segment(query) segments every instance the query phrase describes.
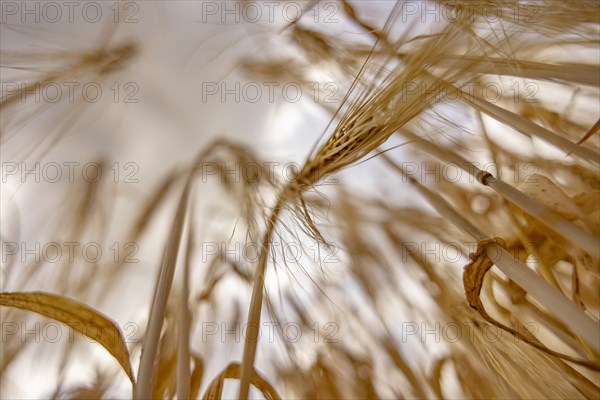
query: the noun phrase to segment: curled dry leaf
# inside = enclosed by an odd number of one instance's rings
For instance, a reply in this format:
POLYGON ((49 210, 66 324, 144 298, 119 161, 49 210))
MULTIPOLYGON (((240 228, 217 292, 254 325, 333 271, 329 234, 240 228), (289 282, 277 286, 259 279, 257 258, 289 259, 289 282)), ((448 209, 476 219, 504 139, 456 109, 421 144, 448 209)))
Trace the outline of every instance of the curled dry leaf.
POLYGON ((466 296, 469 304, 473 309, 477 310, 484 319, 491 324, 513 335, 517 338, 522 340, 528 344, 550 355, 596 370, 600 370, 600 366, 590 361, 578 359, 549 349, 542 344, 533 336, 511 328, 499 322, 491 317, 485 309, 481 300, 480 295, 486 273, 490 270, 494 263, 487 254, 487 247, 494 243, 506 248, 504 240, 500 238, 491 238, 493 239, 483 240, 478 243, 476 252, 469 255, 471 262, 465 266, 463 280, 466 296))
POLYGON ((130 363, 129 351, 126 346, 122 333, 116 323, 92 308, 71 299, 61 296, 40 292, 16 292, 12 293, 0 293, 0 306, 8 306, 31 311, 64 323, 68 325, 75 330, 96 341, 109 351, 117 360, 133 383, 134 379, 130 363))
POLYGON ((487 256, 486 247, 491 243, 497 243, 506 248, 506 246, 503 240, 499 238, 488 239, 490 240, 479 241, 476 252, 469 255, 471 262, 465 266, 463 277, 464 286, 468 302, 470 306, 481 313, 485 313, 485 310, 480 298, 480 294, 485 275, 494 264, 492 260, 487 256))

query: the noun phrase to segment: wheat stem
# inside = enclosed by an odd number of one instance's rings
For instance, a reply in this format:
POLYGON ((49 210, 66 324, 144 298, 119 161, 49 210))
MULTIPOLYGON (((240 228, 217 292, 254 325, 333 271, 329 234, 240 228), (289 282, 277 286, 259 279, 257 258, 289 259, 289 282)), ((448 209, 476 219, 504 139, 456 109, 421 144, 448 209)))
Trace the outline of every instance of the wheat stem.
MULTIPOLYGON (((177 395, 178 399, 188 399, 190 390, 190 359, 189 340, 191 324, 190 317, 190 312, 188 303, 189 291, 189 273, 194 242, 194 231, 190 223, 185 259, 185 263, 183 267, 182 284, 182 289, 180 297, 180 317, 178 323, 178 344, 177 367, 177 395)), ((190 212, 190 221, 193 221, 193 212, 190 212)))
POLYGON ((161 267, 154 294, 148 323, 142 346, 142 353, 138 373, 138 378, 134 388, 134 399, 147 399, 151 397, 152 384, 155 372, 155 359, 158 351, 158 347, 165 314, 166 305, 171 288, 180 246, 181 238, 183 231, 189 195, 192 179, 192 174, 190 174, 182 193, 170 233, 170 240, 164 254, 161 267))
MULTIPOLYGON (((557 317, 585 340, 596 352, 600 351, 600 344, 597 339, 600 335, 600 326, 592 320, 576 305, 567 299, 561 292, 539 276, 523 263, 497 244, 490 242, 487 251, 488 256, 501 271, 525 290, 548 310, 552 311, 557 317)), ((406 173, 403 168, 391 160, 386 154, 381 156, 395 169, 408 178, 411 182, 436 210, 439 214, 470 235, 479 242, 490 239, 459 213, 445 200, 440 196, 432 192, 406 173)))
POLYGON ((455 87, 456 90, 461 93, 463 101, 480 111, 516 130, 527 136, 532 134, 568 154, 573 154, 597 166, 600 166, 600 154, 588 148, 581 146, 566 139, 545 128, 534 123, 528 119, 522 116, 500 107, 476 96, 465 92, 455 87))
POLYGON ((266 230, 262 242, 262 246, 257 270, 254 279, 253 289, 246 327, 246 333, 243 357, 241 369, 239 396, 240 400, 248 398, 250 385, 254 371, 254 363, 259 336, 264 287, 264 283, 268 257, 270 249, 269 244, 279 215, 285 202, 286 196, 286 189, 284 188, 268 220, 266 230))
POLYGON ((446 150, 442 150, 430 142, 416 137, 416 135, 408 134, 413 139, 429 153, 442 160, 447 160, 454 163, 479 181, 483 185, 491 188, 505 199, 514 204, 559 235, 566 240, 583 249, 596 259, 600 258, 600 249, 598 245, 598 239, 573 223, 563 218, 544 205, 534 200, 515 188, 501 180, 494 177, 489 173, 481 170, 461 156, 456 153, 446 150))

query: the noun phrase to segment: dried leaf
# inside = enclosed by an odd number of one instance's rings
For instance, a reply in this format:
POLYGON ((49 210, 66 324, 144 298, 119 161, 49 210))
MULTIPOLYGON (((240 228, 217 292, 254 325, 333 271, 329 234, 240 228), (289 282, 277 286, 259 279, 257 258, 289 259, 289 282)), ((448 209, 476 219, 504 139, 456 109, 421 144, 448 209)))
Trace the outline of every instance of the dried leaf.
POLYGON ((123 335, 116 323, 92 308, 71 299, 61 296, 40 292, 15 292, 13 293, 0 293, 0 305, 19 308, 37 313, 64 323, 86 336, 96 341, 108 350, 110 354, 114 356, 127 374, 130 380, 134 382, 130 361, 129 352, 125 344, 123 335), (91 331, 96 335, 90 336, 91 331))
POLYGON ((495 238, 479 242, 476 253, 472 253, 469 255, 471 262, 464 267, 463 282, 468 302, 470 306, 481 313, 486 314, 485 310, 480 298, 480 294, 485 275, 494 264, 492 260, 487 256, 486 247, 491 243, 497 243, 504 247, 506 246, 503 240, 499 238, 495 238))
POLYGON ((190 399, 197 399, 202 380, 204 369, 203 362, 201 358, 194 355, 191 356, 194 362, 194 368, 191 375, 190 380, 190 399))
POLYGON ((179 252, 181 238, 184 228, 192 182, 192 178, 190 174, 181 195, 171 229, 170 239, 165 249, 155 291, 146 332, 143 342, 142 353, 138 374, 138 381, 135 386, 134 397, 144 399, 150 397, 152 384, 156 370, 155 360, 158 350, 160 335, 164 320, 166 306, 169 296, 179 252))
MULTIPOLYGON (((225 379, 240 379, 241 371, 241 365, 238 363, 232 363, 227 367, 213 380, 202 399, 206 400, 221 399, 224 382, 225 379)), ((279 400, 281 398, 273 387, 262 377, 255 371, 251 379, 251 384, 255 386, 265 397, 268 400, 279 400)))

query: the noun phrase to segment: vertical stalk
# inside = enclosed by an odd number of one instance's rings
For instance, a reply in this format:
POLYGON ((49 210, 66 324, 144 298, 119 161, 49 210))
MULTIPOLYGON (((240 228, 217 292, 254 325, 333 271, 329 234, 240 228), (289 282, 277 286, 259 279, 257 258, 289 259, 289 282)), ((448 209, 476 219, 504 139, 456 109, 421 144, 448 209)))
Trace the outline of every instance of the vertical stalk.
POLYGON ((277 202, 267 223, 267 228, 262 240, 262 247, 257 270, 255 274, 252 294, 246 327, 246 334, 243 357, 241 368, 239 396, 240 400, 248 398, 251 379, 254 373, 254 362, 258 343, 263 297, 265 275, 269 251, 269 244, 280 212, 285 201, 286 187, 278 198, 277 202))

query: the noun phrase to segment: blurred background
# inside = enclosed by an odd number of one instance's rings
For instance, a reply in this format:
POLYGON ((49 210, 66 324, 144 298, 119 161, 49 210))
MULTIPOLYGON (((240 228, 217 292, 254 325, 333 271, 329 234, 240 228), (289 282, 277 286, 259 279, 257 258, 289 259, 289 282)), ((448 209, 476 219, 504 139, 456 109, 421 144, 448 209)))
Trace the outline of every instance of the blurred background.
MULTIPOLYGON (((1 192, 2 292, 46 292, 78 300, 113 320, 122 331, 136 377, 161 263, 174 233, 172 226, 188 172, 196 171, 172 285, 168 294, 152 382, 153 398, 176 398, 182 340, 189 344, 190 397, 203 396, 228 364, 242 362, 247 316, 262 234, 278 193, 337 128, 340 118, 389 83, 386 76, 401 76, 409 71, 433 71, 509 113, 512 125, 440 89, 420 94, 437 98, 364 159, 326 177, 305 194, 303 205, 283 212, 270 245, 256 369, 265 382, 253 386, 251 398, 268 398, 273 391, 283 398, 599 398, 598 348, 583 339, 575 328, 495 267, 487 275, 481 296, 490 315, 550 350, 584 362, 570 363, 489 322, 469 306, 461 276, 479 242, 434 206, 421 189, 427 187, 488 237, 501 237, 523 263, 542 281, 598 329, 598 259, 535 224, 497 193, 482 185, 452 158, 442 160, 416 143, 421 138, 522 190, 598 240, 600 178, 597 164, 599 104, 598 4, 589 0, 562 6, 557 2, 231 1, 2 1, 0 30, 2 99, 1 132, 2 188, 1 192), (520 117, 574 144, 589 134, 576 154, 524 129, 520 117)), ((90 338, 58 321, 16 308, 2 307, 2 354, 0 391, 2 398, 131 398, 131 382, 108 351, 90 338)), ((239 385, 234 373, 225 380, 222 398, 236 398, 239 385)), ((423 90, 415 78, 398 89, 400 94, 423 90)))

